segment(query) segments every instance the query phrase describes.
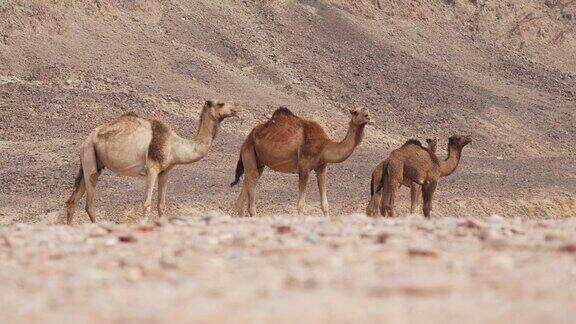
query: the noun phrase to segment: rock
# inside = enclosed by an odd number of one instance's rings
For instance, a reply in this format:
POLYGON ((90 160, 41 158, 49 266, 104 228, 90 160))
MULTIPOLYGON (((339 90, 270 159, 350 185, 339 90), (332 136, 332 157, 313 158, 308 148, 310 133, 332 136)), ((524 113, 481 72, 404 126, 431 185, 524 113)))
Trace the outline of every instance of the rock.
POLYGON ((155 226, 151 224, 137 224, 139 225, 134 226, 134 230, 141 232, 149 232, 154 230, 155 228, 155 226))
POLYGON ((137 241, 137 237, 134 234, 126 232, 127 233, 119 233, 117 237, 119 242, 130 243, 136 242, 137 241))
POLYGON ((390 237, 391 235, 388 233, 381 233, 377 235, 376 234, 375 243, 382 244, 386 243, 386 242, 390 237))
POLYGON ((222 220, 227 217, 226 216, 226 215, 221 212, 217 210, 210 210, 200 216, 200 218, 208 224, 209 223, 216 220, 222 220))
POLYGON ((566 244, 560 247, 559 246, 559 251, 568 253, 572 254, 576 254, 576 243, 568 243, 570 244, 566 244))
POLYGON ((424 257, 435 258, 439 255, 438 254, 437 252, 430 249, 420 248, 411 248, 407 250, 408 255, 411 257, 424 257))
POLYGON ((548 242, 553 241, 557 241, 562 239, 563 237, 557 233, 548 233, 544 235, 544 240, 548 242))
POLYGON ((12 248, 12 246, 11 242, 8 237, 9 236, 2 234, 4 235, 0 235, 0 243, 1 243, 8 248, 12 248))
POLYGON ((277 234, 284 234, 288 233, 292 231, 292 228, 288 225, 276 225, 272 227, 276 228, 275 229, 277 234))
POLYGON ((470 218, 465 219, 465 220, 458 223, 458 226, 460 226, 473 229, 480 229, 483 227, 481 223, 477 220, 470 218))
POLYGON ((314 278, 300 279, 292 275, 288 275, 284 280, 283 285, 284 288, 292 289, 297 288, 311 289, 316 287, 318 286, 318 282, 314 278))

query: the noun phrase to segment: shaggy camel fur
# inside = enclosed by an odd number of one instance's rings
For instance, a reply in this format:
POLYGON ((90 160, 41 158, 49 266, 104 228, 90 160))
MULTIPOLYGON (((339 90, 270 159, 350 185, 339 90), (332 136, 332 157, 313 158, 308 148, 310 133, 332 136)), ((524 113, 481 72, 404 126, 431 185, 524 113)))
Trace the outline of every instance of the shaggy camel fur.
POLYGON ((411 194, 411 210, 413 214, 418 203, 418 197, 421 191, 424 202, 423 211, 425 216, 429 218, 432 207, 431 203, 433 195, 440 177, 448 176, 455 171, 459 163, 463 147, 471 142, 471 137, 455 135, 449 138, 448 147, 448 156, 446 160, 440 161, 436 158, 434 140, 427 140, 429 147, 425 149, 417 140, 409 140, 400 148, 392 152, 389 157, 378 165, 372 174, 371 189, 371 199, 365 212, 370 216, 375 216, 380 208, 381 215, 389 214, 394 217, 394 200, 397 188, 402 185, 409 187, 411 194))
MULTIPOLYGON (((367 208, 366 213, 367 215, 374 216, 380 207, 380 197, 381 191, 376 188, 381 188, 381 177, 384 166, 388 164, 388 159, 386 159, 378 164, 375 168, 372 174, 371 187, 371 197, 373 197, 375 193, 377 194, 376 198, 371 201, 367 208), (373 204, 377 204, 374 207, 373 204)), ((421 186, 407 178, 403 178, 402 184, 410 189, 410 195, 411 201, 410 212, 414 214, 419 203, 419 197, 421 193, 421 186)), ((432 139, 428 138, 426 141, 428 145, 426 149, 433 160, 437 161, 436 151, 438 139, 436 138, 432 139)))
MULTIPOLYGON (((133 113, 129 113, 94 129, 82 145, 80 158, 81 167, 75 182, 75 189, 67 202, 67 223, 71 225, 77 201, 86 193, 86 211, 91 221, 96 223, 94 202, 95 189, 99 176, 104 168, 108 168, 117 175, 132 176, 146 176, 146 196, 144 204, 144 221, 150 212, 154 185, 158 179, 158 197, 157 206, 159 218, 163 216, 165 209, 165 199, 169 173, 175 165, 193 163, 203 158, 209 150, 216 135, 218 127, 221 121, 228 117, 237 116, 239 109, 237 104, 221 102, 217 100, 210 100, 205 102, 200 118, 200 122, 196 137, 190 141, 179 136, 164 123, 158 120, 141 118, 133 113)), ((151 215, 148 222, 154 219, 151 215)))
POLYGON ((350 109, 351 118, 346 136, 341 142, 335 142, 330 139, 318 123, 298 117, 285 107, 276 110, 268 121, 255 127, 248 136, 241 147, 240 157, 237 164, 235 181, 231 185, 236 186, 245 170, 244 184, 235 205, 237 213, 242 216, 247 205, 250 216, 256 216, 255 201, 255 188, 258 180, 263 171, 265 166, 282 173, 298 173, 299 179, 298 213, 302 214, 304 210, 309 174, 313 169, 316 173, 321 200, 321 208, 325 216, 329 215, 326 186, 327 163, 340 163, 347 159, 362 140, 365 125, 370 122, 369 113, 364 110, 350 109))

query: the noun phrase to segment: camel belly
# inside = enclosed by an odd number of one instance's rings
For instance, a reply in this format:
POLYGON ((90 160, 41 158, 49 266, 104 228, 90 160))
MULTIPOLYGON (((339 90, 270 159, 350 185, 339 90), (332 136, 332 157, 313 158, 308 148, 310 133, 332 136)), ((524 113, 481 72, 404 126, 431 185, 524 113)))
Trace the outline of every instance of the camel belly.
POLYGON ((418 184, 421 185, 425 182, 427 175, 425 172, 421 172, 420 170, 414 169, 408 167, 404 169, 404 177, 403 182, 408 182, 405 180, 409 180, 418 184))
POLYGON ((131 176, 141 176, 146 174, 148 149, 151 139, 151 133, 145 129, 137 129, 131 134, 125 134, 116 138, 96 139, 95 144, 95 148, 98 160, 107 168, 118 175, 131 176))
POLYGON ((259 161, 263 163, 266 166, 275 171, 285 173, 298 173, 298 159, 297 152, 290 150, 286 151, 278 147, 267 147, 260 150, 261 149, 256 148, 256 153, 259 161))
POLYGON ((254 145, 258 160, 271 169, 283 173, 298 173, 298 151, 304 139, 301 129, 297 127, 285 128, 276 125, 259 135, 254 135, 254 145))

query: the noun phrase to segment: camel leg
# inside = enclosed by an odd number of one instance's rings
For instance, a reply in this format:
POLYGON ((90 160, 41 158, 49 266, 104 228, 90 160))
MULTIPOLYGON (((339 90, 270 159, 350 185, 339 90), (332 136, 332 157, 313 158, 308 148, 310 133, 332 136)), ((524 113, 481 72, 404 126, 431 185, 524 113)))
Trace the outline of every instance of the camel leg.
POLYGON ((426 182, 423 186, 422 190, 423 204, 423 211, 424 215, 426 218, 430 218, 430 213, 432 209, 432 201, 435 190, 437 186, 437 181, 435 180, 431 180, 426 182))
POLYGON ((397 191, 401 183, 403 172, 403 165, 394 165, 390 163, 387 169, 387 174, 383 174, 384 179, 383 190, 381 205, 381 212, 384 217, 387 212, 390 217, 395 217, 395 199, 397 191))
MULTIPOLYGON (((382 187, 380 195, 381 199, 380 204, 380 214, 385 217, 386 217, 389 208, 391 195, 391 190, 392 184, 389 175, 385 174, 381 176, 385 177, 382 181, 382 187)), ((383 172, 387 172, 386 170, 383 172)))
POLYGON ((240 193, 235 204, 236 211, 239 216, 243 216, 245 206, 247 203, 250 216, 256 216, 255 198, 255 194, 257 182, 263 169, 263 165, 259 167, 254 147, 250 144, 245 144, 241 150, 241 157, 245 172, 244 182, 240 193))
POLYGON ((300 170, 299 173, 299 188, 298 203, 297 207, 298 211, 298 215, 302 215, 304 212, 305 207, 306 203, 307 185, 309 177, 309 171, 305 170, 300 170))
POLYGON ((235 209, 238 216, 242 217, 244 213, 244 208, 246 204, 247 198, 247 189, 246 191, 247 183, 245 178, 242 186, 241 191, 235 203, 235 209))
POLYGON ((83 175, 83 171, 81 167, 76 180, 75 187, 73 192, 69 198, 66 203, 67 207, 67 224, 70 225, 72 224, 74 214, 76 206, 79 200, 84 195, 85 191, 85 185, 83 175))
POLYGON ((398 185, 393 184, 391 187, 389 198, 389 204, 387 210, 388 213, 390 217, 395 217, 395 202, 396 194, 398 189, 398 185))
POLYGON ((152 196, 155 184, 159 173, 157 169, 153 167, 148 167, 147 173, 146 184, 146 196, 143 208, 143 216, 142 221, 146 221, 150 223, 153 219, 153 216, 150 214, 152 202, 152 196))
POLYGON ((376 216, 380 208, 380 204, 382 193, 382 189, 377 190, 378 186, 381 182, 382 172, 382 168, 377 167, 373 173, 370 185, 371 187, 371 195, 369 203, 366 210, 366 214, 372 217, 376 216))
POLYGON ((100 170, 98 170, 98 164, 94 147, 92 141, 88 140, 84 142, 82 147, 81 158, 84 186, 86 194, 86 211, 92 223, 96 223, 96 213, 94 205, 95 193, 96 185, 100 174, 100 170))
POLYGON ((257 216, 256 215, 256 209, 255 205, 256 195, 256 186, 259 179, 259 175, 257 172, 256 174, 248 176, 248 174, 247 173, 246 177, 249 181, 245 181, 246 185, 246 190, 248 201, 248 211, 251 217, 257 216))
POLYGON ((158 174, 158 197, 157 204, 158 218, 162 218, 165 213, 165 209, 166 193, 168 184, 168 180, 169 170, 165 170, 158 174))
POLYGON ((381 200, 379 205, 380 209, 380 214, 386 218, 390 199, 390 188, 389 179, 384 179, 383 181, 383 185, 381 191, 380 197, 381 200))
POLYGON ((413 182, 410 185, 410 190, 411 204, 410 211, 413 215, 416 211, 416 209, 419 203, 419 199, 421 192, 421 186, 413 182))
POLYGON ((321 203, 321 208, 324 215, 324 216, 329 217, 329 206, 327 198, 326 187, 326 183, 327 167, 328 166, 324 165, 317 169, 316 171, 317 181, 320 195, 321 203))
POLYGON ((382 189, 377 191, 376 191, 371 197, 368 205, 366 210, 366 214, 369 216, 373 217, 377 216, 377 214, 381 207, 380 205, 382 197, 382 189))
POLYGON ((88 181, 85 181, 86 201, 86 211, 92 223, 96 223, 96 213, 94 204, 96 184, 97 184, 99 174, 97 172, 93 172, 88 181))

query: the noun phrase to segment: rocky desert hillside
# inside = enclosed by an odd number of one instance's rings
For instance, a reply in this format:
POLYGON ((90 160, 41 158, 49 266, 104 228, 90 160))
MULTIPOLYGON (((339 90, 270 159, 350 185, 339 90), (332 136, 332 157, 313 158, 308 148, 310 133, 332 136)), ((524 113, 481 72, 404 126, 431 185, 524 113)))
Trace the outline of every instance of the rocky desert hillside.
POLYGON ((572 0, 71 0, 0 0, 0 323, 190 323, 286 323, 427 322, 450 323, 573 323, 576 292, 576 149, 576 1, 572 0), (167 218, 153 224, 135 224, 140 214, 144 191, 144 179, 120 178, 104 172, 97 191, 98 224, 91 224, 80 206, 73 226, 63 225, 63 210, 79 166, 79 146, 92 128, 128 111, 165 120, 181 135, 191 137, 196 133, 200 107, 209 98, 238 101, 243 107, 242 120, 225 120, 206 159, 175 169, 169 182, 167 218), (296 216, 297 176, 265 171, 258 188, 257 202, 261 217, 234 217, 230 208, 240 189, 230 187, 241 143, 253 126, 266 120, 280 104, 323 125, 331 137, 341 139, 346 132, 349 107, 367 107, 376 123, 367 127, 363 142, 346 162, 329 166, 328 192, 333 218, 321 217, 315 180, 310 181, 309 209, 304 216, 296 216), (368 200, 371 169, 408 138, 440 137, 439 155, 444 156, 447 137, 456 133, 474 136, 455 174, 441 180, 431 219, 407 214, 407 192, 403 188, 397 218, 370 218, 363 214, 368 200))
MULTIPOLYGON (((228 188, 242 140, 255 124, 265 120, 278 105, 285 105, 298 114, 319 121, 335 139, 343 137, 347 126, 347 106, 369 107, 377 124, 367 128, 365 140, 348 161, 330 167, 328 192, 332 208, 342 215, 363 210, 368 198, 368 182, 373 166, 408 138, 440 137, 443 148, 449 135, 456 133, 472 134, 474 143, 466 149, 458 172, 441 183, 434 214, 441 215, 567 216, 575 215, 574 195, 576 183, 574 143, 576 139, 576 2, 568 0, 518 0, 308 1, 242 1, 76 0, 72 1, 10 0, 0 1, 0 223, 58 221, 78 167, 78 147, 91 128, 127 111, 167 120, 180 135, 194 136, 201 102, 210 97, 242 102, 243 120, 225 122, 207 159, 174 172, 169 189, 169 211, 174 214, 229 207, 239 190, 228 188)), ((97 202, 101 219, 124 222, 138 215, 143 193, 143 181, 113 177, 106 173, 100 182, 97 202)), ((295 211, 296 177, 266 172, 260 184, 260 207, 264 214, 295 211)), ((315 187, 310 202, 317 208, 315 187)), ((78 222, 88 221, 81 211, 78 222)))

